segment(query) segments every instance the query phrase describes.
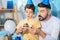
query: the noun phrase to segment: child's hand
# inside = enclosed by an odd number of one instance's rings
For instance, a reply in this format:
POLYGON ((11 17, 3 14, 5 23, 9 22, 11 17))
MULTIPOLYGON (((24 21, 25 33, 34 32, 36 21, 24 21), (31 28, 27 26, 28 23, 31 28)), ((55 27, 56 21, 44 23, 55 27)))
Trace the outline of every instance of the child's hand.
POLYGON ((23 34, 25 34, 29 26, 28 27, 28 23, 25 23, 22 28, 23 28, 23 34))
POLYGON ((36 30, 36 34, 38 34, 38 36, 41 30, 41 28, 37 28, 36 30))
POLYGON ((39 35, 41 30, 41 28, 36 28, 36 34, 39 35))
POLYGON ((16 30, 17 35, 18 34, 23 32, 23 28, 20 27, 20 28, 16 30))
POLYGON ((23 34, 25 34, 28 28, 27 27, 23 27, 23 34))
POLYGON ((31 34, 34 34, 35 36, 36 32, 36 28, 30 27, 29 29, 31 34))

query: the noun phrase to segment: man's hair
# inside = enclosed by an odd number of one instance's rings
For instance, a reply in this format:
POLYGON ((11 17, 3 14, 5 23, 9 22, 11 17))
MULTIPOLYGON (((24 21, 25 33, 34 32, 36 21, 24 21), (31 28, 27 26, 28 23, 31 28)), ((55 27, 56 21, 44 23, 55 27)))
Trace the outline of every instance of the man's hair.
POLYGON ((39 2, 38 7, 44 7, 50 9, 51 9, 50 3, 49 5, 42 4, 44 3, 40 3, 39 2))
POLYGON ((27 8, 33 10, 34 13, 35 9, 35 6, 32 4, 27 4, 25 7, 25 11, 26 9, 27 8))

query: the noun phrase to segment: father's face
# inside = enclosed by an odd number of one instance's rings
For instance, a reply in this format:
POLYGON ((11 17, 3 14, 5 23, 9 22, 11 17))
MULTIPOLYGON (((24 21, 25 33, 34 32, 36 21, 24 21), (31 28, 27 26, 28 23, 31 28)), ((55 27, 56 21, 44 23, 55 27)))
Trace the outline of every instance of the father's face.
POLYGON ((38 17, 40 21, 42 21, 46 19, 48 15, 48 11, 47 8, 42 7, 38 7, 38 17))

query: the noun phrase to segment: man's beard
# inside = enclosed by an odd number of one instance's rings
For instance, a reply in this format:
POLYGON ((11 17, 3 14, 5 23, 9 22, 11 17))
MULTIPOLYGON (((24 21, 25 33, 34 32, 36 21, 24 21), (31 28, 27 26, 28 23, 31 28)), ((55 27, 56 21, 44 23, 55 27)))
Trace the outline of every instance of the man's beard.
POLYGON ((38 15, 39 22, 40 21, 41 21, 45 20, 48 16, 48 13, 44 19, 41 15, 38 15))

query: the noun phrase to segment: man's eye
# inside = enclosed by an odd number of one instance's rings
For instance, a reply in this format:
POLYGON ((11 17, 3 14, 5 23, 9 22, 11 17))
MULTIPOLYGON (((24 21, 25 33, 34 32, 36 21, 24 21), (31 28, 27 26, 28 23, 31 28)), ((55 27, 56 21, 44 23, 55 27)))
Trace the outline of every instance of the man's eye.
POLYGON ((45 11, 40 11, 43 13, 45 11))

